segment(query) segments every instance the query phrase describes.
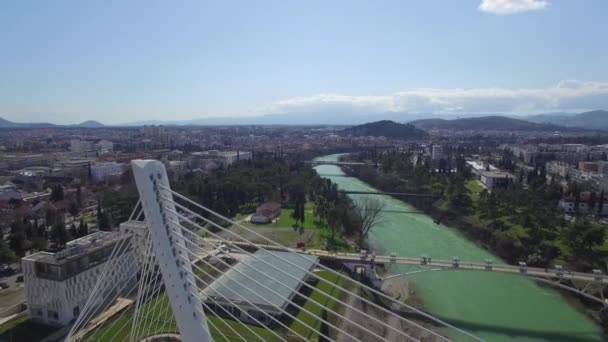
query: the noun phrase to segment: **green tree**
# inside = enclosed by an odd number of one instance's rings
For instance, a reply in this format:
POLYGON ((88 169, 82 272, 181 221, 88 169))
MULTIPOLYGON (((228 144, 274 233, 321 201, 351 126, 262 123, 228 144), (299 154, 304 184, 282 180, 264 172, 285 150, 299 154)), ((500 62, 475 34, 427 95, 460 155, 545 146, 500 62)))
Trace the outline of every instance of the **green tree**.
POLYGON ((76 192, 76 203, 78 207, 79 208, 81 208, 83 206, 83 202, 81 186, 78 186, 76 192))
POLYGON ((109 231, 111 228, 110 220, 107 212, 103 211, 101 206, 101 202, 99 201, 98 200, 97 213, 97 219, 98 229, 104 231, 109 231))
POLYGON ((0 263, 6 263, 6 264, 14 262, 18 259, 17 258, 14 252, 4 239, 0 239, 0 263))
POLYGON ((61 201, 64 199, 64 191, 62 186, 58 184, 53 187, 51 192, 50 199, 52 202, 56 202, 61 201))
POLYGON ((605 229, 599 225, 595 225, 586 219, 577 219, 574 223, 570 224, 566 230, 564 238, 566 244, 570 247, 573 256, 576 261, 580 263, 589 262, 592 260, 593 248, 603 244, 605 237, 605 229))
POLYGON ((71 238, 75 238, 78 237, 78 231, 76 225, 73 223, 70 225, 69 232, 71 238))
POLYGON ((88 235, 88 225, 85 223, 84 218, 81 218, 78 229, 78 237, 82 237, 88 235))
POLYGON ((69 213, 72 217, 74 221, 79 212, 79 208, 77 202, 73 201, 72 200, 69 204, 68 209, 68 210, 69 213))
POLYGON ((26 236, 23 230, 12 232, 9 236, 9 245, 14 254, 20 258, 25 256, 27 245, 27 241, 26 236))
POLYGON ((70 242, 70 236, 68 231, 65 227, 65 222, 64 224, 63 220, 58 220, 53 226, 51 232, 51 237, 52 239, 59 248, 63 247, 69 240, 70 242))

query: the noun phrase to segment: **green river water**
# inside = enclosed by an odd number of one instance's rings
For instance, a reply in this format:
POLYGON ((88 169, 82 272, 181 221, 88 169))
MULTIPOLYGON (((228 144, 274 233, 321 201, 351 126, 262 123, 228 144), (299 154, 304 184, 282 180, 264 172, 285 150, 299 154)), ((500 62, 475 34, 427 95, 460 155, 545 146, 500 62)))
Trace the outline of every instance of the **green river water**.
MULTIPOLYGON (((468 271, 439 271, 413 274, 406 277, 415 285, 417 295, 422 298, 425 309, 435 316, 472 333, 486 341, 602 341, 601 329, 597 324, 566 301, 554 290, 539 286, 534 282, 521 276, 497 273, 468 271)), ((484 262, 487 258, 501 263, 499 258, 468 240, 455 229, 436 223, 427 215, 410 213, 416 209, 403 202, 387 196, 369 195, 351 195, 355 203, 360 196, 376 196, 382 201, 384 210, 381 223, 370 232, 369 242, 380 253, 394 252, 401 256, 417 257, 425 254, 436 259, 450 259, 457 255, 461 261, 484 262)), ((339 167, 331 165, 320 165, 316 167, 318 173, 338 184, 339 189, 359 191, 376 191, 373 187, 355 178, 345 176, 339 167)), ((416 269, 404 266, 389 270, 394 274, 412 271, 416 269)), ((339 155, 322 156, 323 160, 336 161, 339 155)), ((466 340, 455 333, 453 339, 466 340)))

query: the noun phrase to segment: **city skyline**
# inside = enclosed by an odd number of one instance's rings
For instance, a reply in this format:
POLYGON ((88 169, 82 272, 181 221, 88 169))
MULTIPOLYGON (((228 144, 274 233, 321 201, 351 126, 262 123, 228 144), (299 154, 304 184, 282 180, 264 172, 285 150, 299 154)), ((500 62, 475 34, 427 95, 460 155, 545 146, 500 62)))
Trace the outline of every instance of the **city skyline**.
POLYGON ((386 2, 381 5, 361 2, 311 2, 304 4, 268 3, 264 6, 242 2, 227 4, 201 2, 170 6, 148 2, 74 4, 67 2, 48 4, 23 2, 4 9, 0 17, 6 29, 0 34, 7 52, 0 57, 0 69, 4 82, 0 83, 0 117, 17 122, 46 122, 68 124, 94 119, 110 125, 145 120, 187 120, 217 117, 249 117, 273 114, 304 115, 312 113, 328 115, 376 115, 382 113, 441 113, 468 114, 491 113, 517 115, 551 112, 578 112, 608 108, 608 70, 602 65, 608 56, 608 48, 602 42, 601 15, 608 7, 604 1, 574 2, 530 0, 491 1, 471 0, 438 4, 431 2, 386 2))

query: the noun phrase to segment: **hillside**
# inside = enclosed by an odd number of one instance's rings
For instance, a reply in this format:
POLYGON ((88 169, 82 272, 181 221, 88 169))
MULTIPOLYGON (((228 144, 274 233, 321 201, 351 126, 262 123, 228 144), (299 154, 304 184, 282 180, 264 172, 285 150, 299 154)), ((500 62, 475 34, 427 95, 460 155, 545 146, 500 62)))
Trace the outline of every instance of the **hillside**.
POLYGON ((555 125, 549 124, 536 123, 523 120, 500 116, 488 116, 484 117, 468 118, 450 120, 440 119, 427 119, 414 121, 409 123, 421 129, 428 130, 435 129, 458 130, 481 130, 504 131, 537 131, 541 132, 562 131, 566 128, 555 125))
POLYGON ((560 125, 570 127, 576 127, 590 129, 597 129, 608 130, 608 111, 602 110, 596 110, 594 111, 586 112, 574 115, 543 115, 533 116, 529 118, 530 121, 560 125))
POLYGON ((2 118, 0 118, 0 128, 37 128, 54 127, 55 125, 48 123, 18 123, 12 122, 2 118))
POLYGON ((80 127, 90 128, 94 128, 105 127, 105 125, 97 121, 92 120, 88 120, 76 125, 80 127))
POLYGON ((343 130, 342 133, 357 136, 382 136, 393 139, 417 139, 426 137, 426 132, 410 124, 402 124, 387 120, 382 121, 373 122, 351 127, 343 130))

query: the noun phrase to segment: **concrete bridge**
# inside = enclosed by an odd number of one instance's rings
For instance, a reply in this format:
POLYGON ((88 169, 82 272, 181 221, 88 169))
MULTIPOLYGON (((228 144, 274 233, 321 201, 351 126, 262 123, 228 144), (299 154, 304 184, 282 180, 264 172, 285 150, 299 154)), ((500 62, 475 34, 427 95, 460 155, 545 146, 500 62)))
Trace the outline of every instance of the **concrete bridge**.
MULTIPOLYGON (((349 269, 358 270, 375 283, 375 266, 388 264, 417 266, 417 270, 405 273, 387 277, 383 280, 398 276, 405 276, 422 272, 441 271, 474 271, 507 273, 515 275, 524 276, 551 286, 574 292, 580 295, 608 307, 608 301, 604 297, 602 289, 608 285, 608 277, 599 270, 594 270, 590 273, 568 271, 559 265, 553 268, 545 268, 531 267, 522 262, 518 265, 496 264, 489 260, 482 262, 475 262, 461 261, 457 256, 450 260, 433 259, 427 256, 416 257, 402 257, 395 254, 387 255, 376 255, 372 253, 344 253, 313 249, 309 250, 303 250, 291 248, 287 250, 295 253, 315 255, 322 260, 342 262, 349 269)), ((251 243, 232 242, 243 248, 252 248, 251 243)), ((273 247, 259 244, 252 247, 273 250, 273 247)), ((208 243, 219 245, 220 241, 212 239, 204 239, 208 243)))
POLYGON ((356 191, 342 190, 338 190, 338 192, 348 194, 354 194, 377 195, 385 195, 394 196, 409 197, 430 198, 437 199, 443 197, 440 195, 429 194, 409 193, 388 192, 368 191, 356 191))
POLYGON ((314 166, 319 165, 326 165, 347 166, 362 166, 366 165, 373 166, 374 164, 359 162, 343 162, 323 161, 309 161, 306 163, 308 163, 314 166))

